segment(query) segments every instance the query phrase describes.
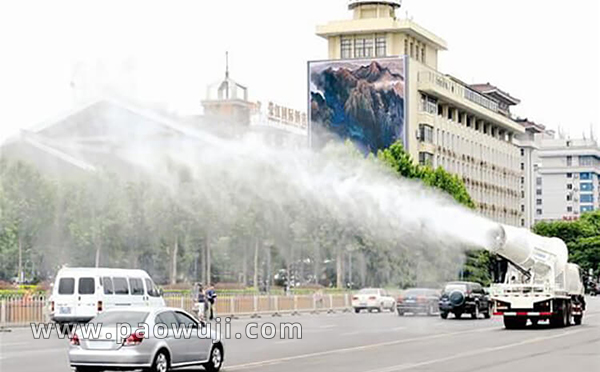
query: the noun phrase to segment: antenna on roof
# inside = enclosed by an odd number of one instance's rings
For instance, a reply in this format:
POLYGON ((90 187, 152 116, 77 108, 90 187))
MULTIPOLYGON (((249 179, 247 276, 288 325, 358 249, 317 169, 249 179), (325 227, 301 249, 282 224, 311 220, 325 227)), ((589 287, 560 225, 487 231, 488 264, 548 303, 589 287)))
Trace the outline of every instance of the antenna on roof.
POLYGON ((229 64, 228 51, 226 51, 226 79, 230 78, 229 77, 229 64))

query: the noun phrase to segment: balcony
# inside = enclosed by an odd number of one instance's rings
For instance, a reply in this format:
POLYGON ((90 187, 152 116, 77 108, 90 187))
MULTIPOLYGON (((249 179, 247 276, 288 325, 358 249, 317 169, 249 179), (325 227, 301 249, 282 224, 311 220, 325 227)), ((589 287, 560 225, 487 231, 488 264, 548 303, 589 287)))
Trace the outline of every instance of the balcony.
POLYGON ((464 110, 469 111, 479 116, 488 121, 517 133, 523 133, 524 131, 520 125, 502 114, 500 109, 498 103, 449 78, 444 75, 434 71, 421 71, 418 75, 419 89, 426 92, 434 95, 464 110))

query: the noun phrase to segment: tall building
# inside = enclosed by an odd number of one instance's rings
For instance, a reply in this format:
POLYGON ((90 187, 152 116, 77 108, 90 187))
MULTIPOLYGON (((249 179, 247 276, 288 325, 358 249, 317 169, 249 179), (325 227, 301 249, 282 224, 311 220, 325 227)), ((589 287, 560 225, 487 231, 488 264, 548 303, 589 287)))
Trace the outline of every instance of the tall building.
POLYGON ((469 85, 456 78, 438 71, 438 53, 447 50, 447 44, 443 39, 409 19, 396 18, 395 12, 402 5, 400 0, 354 0, 349 2, 349 8, 353 13, 352 19, 331 22, 317 27, 317 35, 328 40, 329 59, 377 58, 404 55, 408 57, 408 70, 405 92, 407 139, 407 149, 413 158, 421 163, 443 168, 462 177, 481 214, 503 223, 519 225, 521 219, 519 186, 521 175, 519 149, 514 142, 515 136, 525 132, 523 127, 511 119, 510 107, 519 103, 518 99, 490 84, 469 85))
POLYGON ((530 227, 539 221, 578 219, 583 213, 598 209, 599 205, 598 185, 600 172, 600 147, 595 139, 578 139, 556 138, 553 132, 547 130, 541 125, 525 119, 519 121, 527 132, 516 139, 521 147, 521 167, 526 170, 521 181, 523 202, 521 206, 523 213, 521 226, 530 227))

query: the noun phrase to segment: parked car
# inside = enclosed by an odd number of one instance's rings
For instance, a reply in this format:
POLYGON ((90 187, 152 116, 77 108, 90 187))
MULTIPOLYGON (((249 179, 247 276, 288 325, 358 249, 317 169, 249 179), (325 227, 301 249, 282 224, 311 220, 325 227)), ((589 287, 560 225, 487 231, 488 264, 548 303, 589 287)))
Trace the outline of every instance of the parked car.
POLYGON ((152 372, 165 372, 173 368, 197 366, 203 366, 208 372, 217 372, 221 369, 224 359, 224 347, 219 334, 214 330, 207 331, 207 324, 196 319, 190 314, 181 309, 162 307, 153 308, 143 307, 133 307, 125 309, 112 309, 102 313, 89 322, 90 326, 101 325, 101 331, 97 338, 83 338, 83 333, 76 330, 71 337, 68 355, 70 366, 75 368, 75 372, 85 372, 111 370, 130 370, 141 369, 152 372), (129 324, 132 330, 130 336, 125 336, 122 342, 118 342, 118 327, 123 324, 129 324), (175 327, 191 328, 190 337, 175 337, 175 327), (144 331, 138 328, 140 323, 147 325, 144 331))
POLYGON ((89 321, 102 311, 115 307, 134 306, 165 306, 161 290, 157 288, 149 275, 143 270, 109 269, 101 268, 65 268, 58 271, 50 300, 50 315, 52 320, 59 324, 72 324, 89 321))
POLYGON ((446 284, 441 296, 439 303, 440 316, 444 319, 448 318, 449 313, 453 313, 458 319, 465 313, 471 314, 473 319, 477 319, 481 313, 486 319, 491 317, 491 301, 480 284, 471 282, 451 282, 446 284))
POLYGON ((388 294, 386 290, 379 288, 367 288, 361 290, 352 297, 352 306, 356 314, 363 310, 371 311, 376 310, 381 312, 385 309, 389 310, 392 312, 396 311, 396 303, 393 297, 388 294))
POLYGON ((440 297, 440 291, 435 289, 419 288, 413 288, 403 291, 402 293, 398 298, 396 302, 397 314, 402 317, 406 313, 411 313, 415 314, 420 313, 425 313, 428 315, 436 315, 438 310, 438 305, 440 297))

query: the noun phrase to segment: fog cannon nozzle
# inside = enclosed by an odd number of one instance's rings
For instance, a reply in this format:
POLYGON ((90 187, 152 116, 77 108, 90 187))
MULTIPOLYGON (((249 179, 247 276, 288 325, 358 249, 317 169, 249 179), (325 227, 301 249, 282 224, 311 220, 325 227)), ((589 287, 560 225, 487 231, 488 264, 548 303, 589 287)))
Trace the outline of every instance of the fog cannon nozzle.
POLYGON ((492 252, 495 253, 502 249, 506 243, 507 238, 505 229, 502 225, 498 224, 498 225, 489 231, 487 235, 487 240, 488 242, 486 248, 492 252))

